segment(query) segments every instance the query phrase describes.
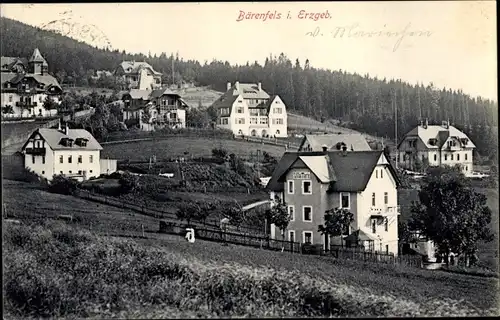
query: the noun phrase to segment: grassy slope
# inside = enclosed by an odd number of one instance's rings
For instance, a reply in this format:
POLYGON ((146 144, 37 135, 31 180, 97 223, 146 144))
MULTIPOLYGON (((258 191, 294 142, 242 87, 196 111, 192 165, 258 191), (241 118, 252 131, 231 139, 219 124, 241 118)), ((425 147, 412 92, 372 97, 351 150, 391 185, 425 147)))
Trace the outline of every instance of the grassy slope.
MULTIPOLYGON (((376 266, 354 262, 334 262, 329 258, 277 253, 237 246, 224 247, 216 243, 198 241, 193 245, 184 242, 180 237, 167 235, 148 234, 149 239, 140 241, 152 247, 167 248, 167 251, 187 256, 197 257, 203 261, 221 263, 237 263, 254 267, 268 267, 305 273, 318 279, 323 279, 345 285, 355 286, 383 294, 390 294, 421 302, 431 298, 440 298, 463 299, 480 308, 488 308, 494 305, 497 279, 485 278, 456 274, 451 274, 439 271, 427 271, 411 268, 394 270, 380 265, 376 266)), ((156 231, 158 227, 155 219, 130 211, 93 203, 67 196, 53 194, 33 189, 29 184, 4 180, 4 199, 9 213, 22 220, 44 219, 48 216, 54 217, 60 214, 74 214, 76 218, 76 225, 88 228, 92 225, 92 230, 106 234, 140 234, 141 224, 148 230, 156 231), (44 199, 43 203, 36 199, 44 199)))
POLYGON ((181 137, 173 137, 165 140, 133 142, 122 144, 116 144, 104 145, 102 153, 103 157, 108 157, 116 159, 147 160, 155 154, 158 160, 169 157, 184 156, 184 152, 189 152, 189 154, 197 157, 202 156, 211 156, 211 150, 214 148, 224 147, 230 153, 234 153, 240 156, 249 157, 251 152, 255 153, 257 149, 268 152, 272 155, 280 158, 285 151, 283 147, 242 141, 229 140, 205 138, 181 137))

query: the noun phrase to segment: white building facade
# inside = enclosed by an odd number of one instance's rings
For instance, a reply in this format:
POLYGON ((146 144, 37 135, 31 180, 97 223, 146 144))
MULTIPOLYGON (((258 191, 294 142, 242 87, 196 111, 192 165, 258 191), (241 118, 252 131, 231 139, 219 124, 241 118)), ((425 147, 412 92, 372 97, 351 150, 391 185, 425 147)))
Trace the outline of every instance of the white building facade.
POLYGON ((428 121, 426 120, 406 134, 398 146, 398 166, 409 170, 418 171, 423 164, 433 167, 442 166, 452 166, 459 165, 463 173, 467 175, 473 171, 473 152, 475 145, 465 133, 450 125, 449 121, 443 121, 441 125, 428 125, 428 121))
MULTIPOLYGON (((67 127, 56 129, 38 129, 32 134, 24 145, 22 151, 24 158, 25 167, 31 170, 50 181, 54 175, 62 175, 74 178, 81 181, 100 176, 101 172, 101 163, 100 154, 102 147, 88 131, 81 129, 70 129, 67 127)), ((109 169, 116 168, 116 164, 107 163, 106 173, 112 173, 109 169)), ((116 160, 107 160, 112 161, 116 162, 116 160)))
POLYGON ((218 112, 217 127, 230 130, 236 135, 240 135, 262 137, 287 137, 287 111, 286 106, 279 96, 271 96, 263 90, 261 84, 243 83, 236 82, 234 85, 227 83, 227 92, 222 95, 213 105, 218 112))
MULTIPOLYGON (((280 161, 267 186, 273 200, 277 197, 286 204, 292 219, 286 231, 285 240, 304 243, 321 244, 325 250, 332 245, 343 245, 351 247, 364 247, 366 251, 398 254, 398 225, 399 209, 397 195, 397 189, 399 182, 394 169, 388 161, 382 151, 325 151, 323 152, 287 152, 280 161), (334 208, 343 208, 353 213, 354 219, 343 237, 328 237, 318 232, 318 226, 324 224, 324 212, 334 208)), ((283 239, 279 230, 271 225, 271 238, 283 239)))

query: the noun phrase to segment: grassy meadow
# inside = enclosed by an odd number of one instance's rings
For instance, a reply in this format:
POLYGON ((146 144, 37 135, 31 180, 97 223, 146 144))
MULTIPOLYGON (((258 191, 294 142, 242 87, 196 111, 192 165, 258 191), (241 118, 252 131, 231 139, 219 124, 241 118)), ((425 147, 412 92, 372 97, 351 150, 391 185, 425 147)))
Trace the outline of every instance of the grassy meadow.
POLYGON ((259 148, 262 152, 266 151, 273 156, 279 159, 285 151, 284 147, 272 145, 250 142, 236 140, 216 139, 205 137, 178 137, 174 136, 167 139, 159 139, 155 141, 145 141, 103 145, 102 156, 122 160, 126 159, 133 160, 148 160, 151 156, 156 155, 157 160, 174 157, 186 157, 185 152, 189 152, 188 156, 205 157, 210 157, 213 148, 224 148, 230 153, 234 153, 241 157, 247 158, 259 148))

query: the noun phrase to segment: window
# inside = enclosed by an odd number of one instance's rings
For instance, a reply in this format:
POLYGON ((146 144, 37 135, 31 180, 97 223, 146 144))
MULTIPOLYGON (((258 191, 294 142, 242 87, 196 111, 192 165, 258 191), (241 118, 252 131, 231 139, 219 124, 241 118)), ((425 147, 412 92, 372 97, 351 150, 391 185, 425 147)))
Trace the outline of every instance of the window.
POLYGON ((290 180, 289 182, 288 180, 288 193, 290 194, 294 194, 294 181, 290 180))
POLYGON ((37 141, 36 146, 38 148, 40 148, 40 141, 37 141))
POLYGON ((305 243, 312 244, 313 242, 313 236, 312 232, 308 231, 304 231, 303 234, 303 243, 305 243))
POLYGON ((42 96, 39 96, 39 102, 43 102, 42 96))
POLYGON ((468 166, 465 166, 465 171, 468 171, 468 166))
POLYGON ((72 163, 72 156, 70 156, 72 155, 68 156, 68 163, 72 163))
POLYGON ((78 157, 78 163, 82 163, 82 157, 80 154, 78 157))
POLYGON ((312 207, 310 206, 303 206, 303 221, 306 222, 312 222, 312 207))
POLYGON ((239 114, 244 113, 244 107, 237 107, 236 109, 236 113, 241 113, 239 114))
POLYGON ((341 193, 340 196, 340 200, 341 208, 350 208, 350 194, 348 193, 341 193))
POLYGON ((376 194, 374 193, 372 193, 372 206, 376 206, 376 194))
POLYGON ((260 124, 268 124, 268 118, 266 117, 261 117, 260 120, 260 124))
POLYGON ((12 102, 13 100, 13 99, 12 95, 9 95, 9 102, 12 102))
POLYGON ((288 212, 291 218, 291 221, 294 221, 295 220, 294 207, 293 205, 289 205, 288 208, 288 212))
POLYGON ((311 181, 303 181, 302 186, 302 193, 305 194, 312 194, 311 181))
POLYGON ((388 192, 384 192, 384 204, 387 205, 388 203, 388 192))
POLYGON ((276 107, 275 109, 274 107, 274 113, 277 114, 282 114, 282 108, 280 108, 276 107))
POLYGON ((245 124, 245 118, 236 118, 235 121, 236 124, 245 124))
POLYGON ((465 155, 465 159, 466 161, 468 157, 466 152, 465 154, 464 157, 465 155))
POLYGON ((45 171, 42 171, 42 174, 45 174, 45 171))
POLYGON ((81 175, 82 174, 82 170, 79 170, 78 173, 79 174, 81 175))
POLYGON ((250 117, 250 124, 257 124, 258 122, 256 117, 252 117, 251 119, 250 117))
POLYGON ((424 161, 425 159, 425 157, 422 153, 421 158, 421 160, 424 161))
POLYGON ((438 155, 434 154, 434 161, 437 161, 437 156, 438 155))
POLYGON ((450 156, 450 160, 454 160, 454 156, 452 153, 450 156))
POLYGON ((388 231, 388 219, 385 219, 384 223, 384 227, 386 232, 388 231))
POLYGON ((60 174, 63 174, 63 171, 60 171, 60 174))
POLYGON ((377 220, 373 219, 371 224, 373 225, 371 225, 372 229, 372 233, 376 233, 376 221, 377 220))
POLYGON ((291 230, 289 230, 289 236, 288 238, 290 242, 295 242, 295 231, 291 230))
POLYGON ((274 124, 281 125, 283 124, 283 119, 281 118, 276 118, 278 119, 273 119, 272 123, 274 124))
POLYGON ((446 153, 444 159, 446 162, 447 158, 447 154, 446 153))
POLYGON ((457 161, 460 161, 460 154, 457 154, 457 161))
POLYGON ((380 178, 383 178, 383 173, 384 169, 381 169, 380 172, 380 178))
POLYGON ((378 170, 375 170, 376 174, 376 178, 378 179, 378 170))
POLYGON ((89 158, 89 163, 93 163, 93 155, 90 155, 89 158))
POLYGON ((389 247, 387 244, 385 247, 386 254, 389 254, 389 247))
POLYGON ((42 164, 45 164, 45 160, 46 160, 44 155, 43 157, 42 155, 42 164))
POLYGON ((73 173, 71 172, 73 171, 69 170, 69 174, 73 173))
POLYGON ((35 164, 35 157, 36 156, 32 155, 32 163, 35 164))
POLYGON ((91 173, 94 171, 92 170, 88 171, 91 173))

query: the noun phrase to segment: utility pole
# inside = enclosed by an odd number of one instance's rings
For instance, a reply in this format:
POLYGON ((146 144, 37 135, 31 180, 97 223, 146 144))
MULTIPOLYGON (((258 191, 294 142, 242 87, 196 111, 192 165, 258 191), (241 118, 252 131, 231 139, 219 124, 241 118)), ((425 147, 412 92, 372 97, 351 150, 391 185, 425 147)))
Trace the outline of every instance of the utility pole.
POLYGON ((396 169, 398 169, 398 159, 399 153, 397 148, 398 144, 398 136, 397 121, 398 123, 397 116, 397 104, 395 100, 397 99, 396 92, 397 91, 394 91, 393 102, 395 115, 394 120, 395 118, 395 133, 396 159, 396 169))
POLYGON ((172 54, 172 85, 175 85, 174 68, 174 58, 172 54))

